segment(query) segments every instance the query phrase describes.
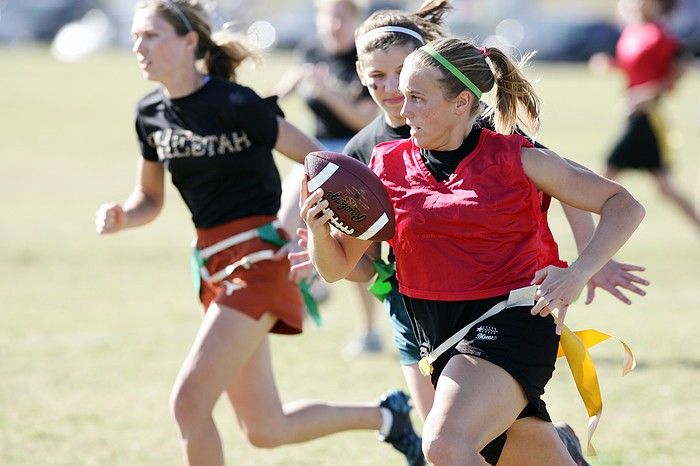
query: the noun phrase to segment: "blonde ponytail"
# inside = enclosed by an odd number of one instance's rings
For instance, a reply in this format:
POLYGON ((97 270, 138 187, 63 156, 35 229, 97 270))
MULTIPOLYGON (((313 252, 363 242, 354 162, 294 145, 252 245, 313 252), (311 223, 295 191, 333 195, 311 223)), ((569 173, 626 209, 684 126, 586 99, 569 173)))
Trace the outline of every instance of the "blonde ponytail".
MULTIPOLYGON (((534 54, 527 54, 519 64, 514 63, 503 51, 495 47, 478 48, 468 41, 450 38, 437 40, 427 44, 427 48, 434 50, 458 70, 476 87, 478 92, 471 91, 476 97, 472 109, 472 117, 481 111, 480 94, 496 88, 495 103, 487 113, 492 114, 498 132, 504 134, 512 134, 520 122, 533 135, 539 128, 539 118, 540 102, 531 84, 522 73, 521 68, 534 54)), ((418 67, 433 67, 438 69, 442 76, 439 81, 447 99, 453 99, 466 89, 465 84, 443 66, 427 51, 419 49, 410 56, 418 67)))

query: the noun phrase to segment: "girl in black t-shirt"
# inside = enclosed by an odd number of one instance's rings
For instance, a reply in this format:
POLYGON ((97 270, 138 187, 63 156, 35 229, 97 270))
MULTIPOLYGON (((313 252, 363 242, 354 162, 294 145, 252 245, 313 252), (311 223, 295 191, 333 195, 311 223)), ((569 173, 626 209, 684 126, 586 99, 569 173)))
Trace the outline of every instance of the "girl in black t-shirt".
POLYGON ((285 121, 274 100, 260 98, 254 91, 235 82, 236 65, 253 55, 246 47, 224 35, 213 35, 201 2, 190 0, 140 0, 136 6, 132 30, 138 64, 145 78, 163 85, 138 101, 135 125, 142 156, 139 161, 136 187, 123 206, 116 203, 102 204, 96 214, 97 232, 104 235, 147 224, 157 216, 163 206, 165 170, 169 171, 173 181, 191 213, 196 232, 193 260, 196 287, 206 313, 193 345, 180 370, 172 392, 171 409, 179 427, 188 464, 223 465, 222 445, 211 414, 217 399, 226 392, 250 443, 263 448, 304 441, 350 429, 378 429, 381 437, 404 454, 410 465, 424 465, 419 439, 410 423, 408 397, 400 391, 387 392, 378 403, 343 405, 308 402, 282 406, 272 372, 268 332, 294 334, 302 331, 303 303, 298 288, 290 276, 290 266, 285 245, 287 237, 276 219, 281 189, 272 153, 273 148, 300 163, 308 152, 320 149, 319 144, 285 121))

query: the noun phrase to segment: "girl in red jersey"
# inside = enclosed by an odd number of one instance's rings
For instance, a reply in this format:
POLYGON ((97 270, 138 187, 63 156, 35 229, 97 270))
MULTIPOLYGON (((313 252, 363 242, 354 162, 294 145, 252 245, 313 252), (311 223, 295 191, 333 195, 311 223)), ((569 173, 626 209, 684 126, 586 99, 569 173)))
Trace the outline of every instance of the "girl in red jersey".
POLYGON ((626 126, 608 157, 605 176, 613 180, 624 170, 635 169, 646 170, 651 173, 660 192, 675 204, 700 229, 700 211, 694 207, 691 201, 681 194, 669 176, 669 149, 666 139, 667 130, 660 110, 661 97, 671 90, 687 65, 682 45, 678 39, 670 34, 663 25, 663 18, 674 9, 677 0, 619 0, 619 11, 628 22, 616 46, 616 54, 614 59, 602 54, 593 55, 590 66, 597 70, 605 70, 611 67, 619 68, 625 75, 627 81, 626 98, 629 113, 626 126))
MULTIPOLYGON (((400 113, 404 98, 398 88, 399 74, 406 56, 429 40, 444 36, 442 25, 444 16, 451 8, 448 0, 428 0, 414 13, 392 10, 381 10, 372 14, 356 31, 356 46, 358 51, 357 74, 383 113, 351 139, 344 150, 346 154, 368 165, 374 148, 378 143, 410 137, 410 128, 400 113)), ((393 341, 399 353, 401 368, 412 398, 422 418, 426 418, 432 405, 435 391, 429 379, 423 376, 419 371, 420 349, 394 275, 388 279, 392 289, 382 298, 391 322, 393 341)), ((542 456, 547 450, 560 447, 559 440, 551 431, 537 428, 529 418, 518 419, 502 436, 493 441, 480 452, 487 462, 504 466, 509 464, 521 466, 542 464, 542 456)), ((611 260, 589 282, 587 304, 593 300, 595 287, 601 287, 629 305, 629 300, 618 288, 625 288, 643 296, 644 291, 636 286, 635 282, 645 286, 648 282, 630 272, 644 268, 611 260)), ((570 223, 579 251, 585 247, 594 229, 591 213, 578 210, 564 204, 563 208, 570 223)), ((368 282, 376 273, 375 267, 380 248, 377 242, 365 255, 348 279, 368 282)), ((579 466, 586 465, 577 439, 568 424, 560 423, 556 426, 557 433, 564 440, 571 455, 579 466)), ((493 129, 492 120, 481 116, 474 123, 479 127, 493 129)), ((296 252, 293 257, 307 261, 308 255, 296 252)), ((390 266, 394 266, 394 255, 390 249, 388 256, 390 266)), ((542 251, 545 262, 550 254, 559 254, 555 251, 542 251)), ((543 196, 543 206, 549 206, 550 196, 543 196)), ((544 232, 550 233, 545 223, 544 232)))
POLYGON ((273 99, 261 99, 254 91, 235 82, 236 65, 252 55, 250 51, 224 34, 211 36, 211 27, 201 2, 190 0, 140 0, 136 5, 132 28, 135 54, 145 78, 163 85, 138 101, 135 125, 142 156, 139 160, 137 186, 123 206, 115 203, 101 205, 95 218, 99 234, 110 234, 149 223, 160 213, 164 199, 164 178, 166 168, 191 213, 196 232, 195 266, 196 283, 205 314, 192 347, 180 370, 172 392, 171 409, 179 428, 188 465, 222 465, 224 461, 221 441, 211 414, 216 402, 224 392, 232 403, 239 423, 251 444, 267 448, 306 441, 341 431, 356 429, 378 429, 381 437, 404 454, 409 466, 424 465, 419 439, 410 423, 408 397, 398 390, 387 393, 379 402, 345 405, 306 401, 282 405, 275 384, 267 333, 297 334, 302 331, 303 307, 300 292, 290 277, 290 265, 284 247, 286 236, 275 216, 280 206, 281 183, 272 152, 273 148, 300 163, 308 152, 320 149, 320 145, 285 120, 273 99))
MULTIPOLYGON (((399 73, 407 55, 428 41, 445 35, 442 26, 445 14, 450 10, 450 2, 446 0, 427 0, 414 13, 392 10, 381 10, 374 13, 356 30, 356 46, 358 53, 357 74, 383 113, 351 139, 343 152, 368 165, 374 147, 380 142, 410 138, 410 128, 400 113, 404 98, 398 88, 399 73)), ((433 403, 434 389, 431 382, 419 372, 420 351, 394 277, 391 277, 392 289, 383 299, 392 324, 393 340, 399 352, 402 371, 411 394, 421 416, 425 419, 433 403)), ((522 419, 509 428, 503 455, 498 459, 498 442, 494 441, 482 454, 490 463, 527 465, 525 451, 532 454, 533 464, 541 464, 541 457, 532 445, 547 449, 546 437, 533 429, 528 419, 522 419)), ((644 292, 634 284, 649 284, 629 271, 644 269, 637 266, 618 263, 612 260, 589 281, 586 305, 592 301, 595 288, 600 286, 629 305, 629 299, 618 290, 618 285, 643 296, 644 292)), ((562 204, 580 250, 585 247, 594 229, 594 223, 591 214, 562 204)), ((353 273, 352 279, 367 282, 376 273, 373 262, 379 256, 377 243, 360 262, 353 273)), ((481 116, 474 121, 478 127, 493 129, 492 119, 481 116)), ((581 454, 574 448, 571 454, 580 463, 585 464, 581 454)), ((542 251, 545 262, 548 254, 559 254, 555 251, 542 251)), ((561 436, 566 427, 559 425, 556 429, 561 436)), ((548 205, 550 198, 543 195, 543 205, 548 205)), ((393 252, 389 251, 389 261, 393 263, 393 252)), ((545 223, 544 232, 550 232, 545 223)))
MULTIPOLYGON (((394 203, 397 229, 390 243, 396 254, 398 283, 424 356, 425 368, 436 388, 435 400, 423 430, 423 448, 428 460, 435 464, 485 464, 478 452, 521 417, 553 430, 544 402, 540 398, 553 370, 559 333, 567 308, 593 274, 624 244, 644 216, 643 208, 623 187, 563 160, 550 151, 535 149, 526 138, 512 133, 521 109, 534 126, 538 124, 539 100, 515 64, 496 48, 478 49, 466 41, 443 39, 426 44, 408 56, 401 71, 399 87, 405 98, 401 113, 410 127, 411 139, 382 143, 375 148, 370 166, 381 177, 394 203), (543 191, 575 207, 601 214, 600 221, 590 242, 568 269, 556 267, 560 260, 550 254, 549 263, 541 263, 543 246, 556 251, 551 235, 540 232, 545 226, 540 200, 543 191), (473 126, 480 111, 480 95, 496 86, 495 122, 498 133, 473 126), (550 313, 559 310, 556 323, 550 313), (527 285, 540 284, 536 292, 527 285)), ((330 231, 327 222, 332 214, 318 189, 303 202, 302 213, 309 228, 308 250, 321 275, 331 282, 349 275, 371 243, 330 231)), ((542 464, 573 464, 568 454, 556 450, 541 459, 542 464)))

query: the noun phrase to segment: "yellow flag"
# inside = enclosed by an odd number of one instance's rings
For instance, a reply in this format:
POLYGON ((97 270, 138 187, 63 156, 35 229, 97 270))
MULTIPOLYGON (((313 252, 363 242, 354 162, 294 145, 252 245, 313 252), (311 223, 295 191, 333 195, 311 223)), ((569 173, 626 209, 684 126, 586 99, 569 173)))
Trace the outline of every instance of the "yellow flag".
POLYGON ((636 365, 635 357, 628 345, 619 339, 594 329, 581 330, 573 332, 565 325, 562 330, 557 357, 565 356, 577 387, 588 414, 589 420, 587 435, 587 455, 597 455, 592 443, 592 437, 597 427, 602 411, 602 398, 595 365, 588 351, 592 347, 610 338, 617 340, 622 344, 624 352, 623 371, 623 376, 633 370, 636 365))

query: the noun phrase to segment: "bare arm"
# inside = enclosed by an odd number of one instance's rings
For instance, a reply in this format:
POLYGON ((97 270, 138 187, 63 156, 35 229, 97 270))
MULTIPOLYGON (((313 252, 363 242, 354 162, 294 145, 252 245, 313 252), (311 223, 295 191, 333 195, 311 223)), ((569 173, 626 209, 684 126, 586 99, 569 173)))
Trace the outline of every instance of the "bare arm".
POLYGON ((353 130, 358 131, 368 125, 377 116, 378 110, 376 105, 371 98, 365 98, 359 101, 354 101, 350 97, 332 89, 325 89, 319 93, 318 98, 321 101, 332 110, 336 117, 353 130))
POLYGON ((358 100, 357 95, 349 93, 340 85, 332 86, 328 84, 333 80, 330 71, 326 63, 317 63, 313 67, 305 69, 298 86, 299 91, 317 99, 327 106, 339 120, 352 129, 358 131, 368 125, 376 116, 379 110, 374 101, 369 96, 358 100))
MULTIPOLYGON (((591 213, 571 206, 562 202, 561 204, 563 211, 572 231, 577 248, 577 252, 580 254, 588 243, 595 229, 595 224, 591 213)), ((590 169, 575 162, 568 159, 563 159, 569 164, 578 169, 587 171, 593 173, 590 169)), ((550 152, 552 156, 557 157, 557 154, 548 149, 542 150, 550 152)))
POLYGON ((351 273, 346 278, 347 280, 364 283, 369 281, 376 273, 373 263, 381 254, 381 243, 375 243, 370 246, 365 254, 361 258, 351 273))
POLYGON ((547 314, 557 307, 560 311, 560 326, 568 307, 591 277, 606 264, 630 237, 641 221, 644 215, 644 208, 621 186, 588 170, 570 163, 550 151, 524 147, 522 151, 522 161, 525 172, 538 188, 565 203, 579 209, 599 214, 600 220, 589 241, 576 260, 565 270, 554 267, 547 267, 532 281, 540 283, 540 299, 533 309, 533 313, 547 314))
POLYGON ((280 100, 286 97, 290 94, 295 91, 300 81, 304 71, 303 65, 287 71, 275 86, 269 93, 271 95, 277 95, 280 100))
POLYGON ((590 275, 602 267, 629 238, 644 217, 644 209, 621 185, 597 175, 591 171, 574 165, 550 151, 526 148, 522 152, 523 167, 526 173, 539 189, 573 207, 600 215, 600 220, 588 244, 572 266, 590 275))
POLYGON ((286 73, 271 93, 278 95, 280 99, 295 91, 303 96, 316 98, 328 107, 338 119, 353 130, 358 131, 370 123, 377 116, 378 108, 372 99, 368 97, 357 101, 355 97, 344 92, 340 89, 327 85, 330 73, 326 64, 312 64, 306 63, 286 73))
POLYGON ((139 158, 137 170, 137 183, 134 189, 123 205, 116 203, 103 204, 98 209, 96 216, 96 224, 97 232, 101 234, 115 233, 123 229, 137 227, 148 223, 155 219, 162 209, 164 198, 164 168, 158 163, 139 158))
POLYGON ((580 254, 586 246, 592 236, 595 229, 595 224, 591 213, 575 208, 564 203, 561 203, 562 209, 569 224, 576 244, 577 252, 580 254))
MULTIPOLYGON (((633 302, 621 291, 627 290, 640 296, 645 296, 646 292, 640 286, 647 286, 651 283, 634 272, 645 272, 645 267, 633 264, 621 263, 611 258, 600 270, 593 275, 586 285, 587 291, 585 304, 589 304, 594 301, 596 288, 601 288, 625 304, 629 305, 633 302)), ((562 207, 573 234, 579 254, 584 250, 593 234, 595 227, 592 215, 588 212, 577 209, 562 203, 562 207)))
POLYGON ((279 132, 275 148, 279 152, 296 162, 303 163, 307 154, 313 151, 318 151, 323 149, 320 143, 314 138, 305 134, 295 126, 280 117, 277 117, 279 132))

